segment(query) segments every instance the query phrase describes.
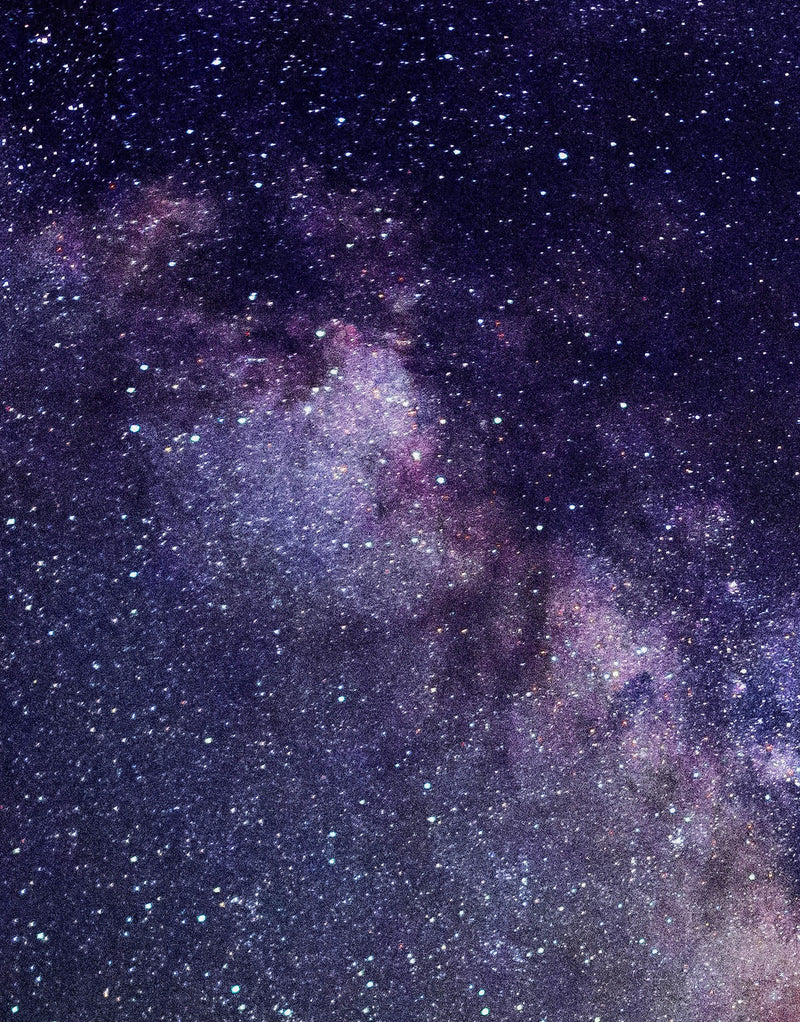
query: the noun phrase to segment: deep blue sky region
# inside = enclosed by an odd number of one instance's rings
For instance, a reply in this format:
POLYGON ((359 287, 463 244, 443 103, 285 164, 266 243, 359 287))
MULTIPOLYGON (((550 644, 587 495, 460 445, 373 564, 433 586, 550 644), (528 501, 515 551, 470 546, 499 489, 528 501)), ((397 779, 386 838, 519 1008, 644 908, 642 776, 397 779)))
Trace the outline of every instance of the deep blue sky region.
POLYGON ((0 1015, 23 1022, 271 1022, 795 1022, 800 1016, 800 157, 798 17, 793 4, 544 0, 84 2, 56 5, 41 0, 3 13, 0 60, 0 1015))

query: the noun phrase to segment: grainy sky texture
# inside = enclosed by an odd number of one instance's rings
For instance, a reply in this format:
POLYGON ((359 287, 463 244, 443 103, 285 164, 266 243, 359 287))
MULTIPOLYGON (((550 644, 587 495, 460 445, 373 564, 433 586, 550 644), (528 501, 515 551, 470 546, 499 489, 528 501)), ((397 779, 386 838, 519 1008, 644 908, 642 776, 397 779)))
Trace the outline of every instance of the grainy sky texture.
POLYGON ((105 2, 11 5, 0 35, 0 1018, 31 1022, 791 1022, 800 1018, 800 171, 800 9, 795 4, 537 0, 105 2))

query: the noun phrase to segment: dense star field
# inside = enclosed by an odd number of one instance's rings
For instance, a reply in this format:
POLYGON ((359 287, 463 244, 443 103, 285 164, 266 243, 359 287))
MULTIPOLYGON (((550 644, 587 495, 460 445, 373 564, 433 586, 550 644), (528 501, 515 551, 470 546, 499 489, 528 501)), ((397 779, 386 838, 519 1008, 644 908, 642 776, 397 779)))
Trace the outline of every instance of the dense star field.
POLYGON ((25 1022, 210 1022, 220 1020, 323 1022, 792 1022, 800 1018, 800 142, 798 11, 792 4, 542 0, 247 0, 33 3, 6 14, 0 39, 0 559, 0 1016, 25 1022))

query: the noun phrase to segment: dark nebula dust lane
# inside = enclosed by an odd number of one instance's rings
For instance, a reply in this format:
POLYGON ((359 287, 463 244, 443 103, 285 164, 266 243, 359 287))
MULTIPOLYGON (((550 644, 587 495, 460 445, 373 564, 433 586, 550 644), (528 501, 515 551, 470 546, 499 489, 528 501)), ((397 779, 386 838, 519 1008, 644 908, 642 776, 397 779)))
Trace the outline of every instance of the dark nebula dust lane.
POLYGON ((0 50, 0 1014, 26 1022, 293 1020, 297 1022, 791 1022, 800 1017, 800 451, 796 16, 777 4, 483 2, 82 3, 60 10, 36 1, 7 15, 0 50))

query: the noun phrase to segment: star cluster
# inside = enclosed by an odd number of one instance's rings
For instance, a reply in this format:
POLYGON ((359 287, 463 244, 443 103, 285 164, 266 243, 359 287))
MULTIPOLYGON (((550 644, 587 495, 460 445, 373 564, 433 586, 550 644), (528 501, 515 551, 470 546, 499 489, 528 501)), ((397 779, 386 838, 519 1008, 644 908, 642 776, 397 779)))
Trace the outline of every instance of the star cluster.
POLYGON ((174 3, 30 5, 7 19, 0 126, 0 291, 2 646, 0 696, 0 1011, 19 1020, 417 1020, 788 1022, 800 1013, 798 865, 800 602, 798 585, 797 210, 794 24, 780 5, 508 3, 174 3))

